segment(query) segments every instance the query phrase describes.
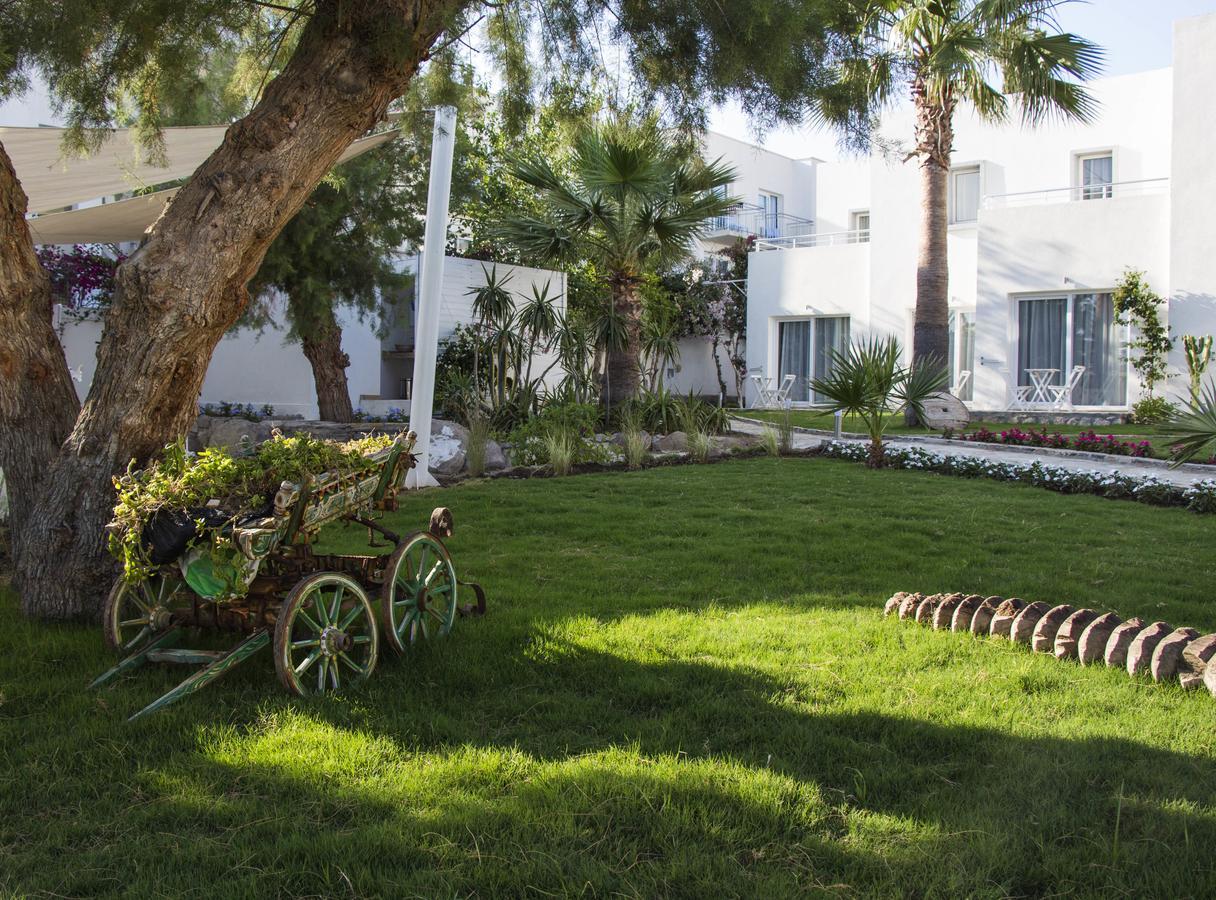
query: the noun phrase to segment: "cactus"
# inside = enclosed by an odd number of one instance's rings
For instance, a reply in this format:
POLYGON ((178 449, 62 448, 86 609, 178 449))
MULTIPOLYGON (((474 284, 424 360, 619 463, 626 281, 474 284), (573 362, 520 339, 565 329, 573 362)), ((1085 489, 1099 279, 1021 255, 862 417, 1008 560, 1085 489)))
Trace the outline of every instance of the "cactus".
POLYGON ((1192 406, 1197 406, 1200 398, 1203 376, 1210 362, 1213 348, 1213 338, 1210 334, 1201 337, 1194 335, 1184 335, 1182 341, 1188 373, 1192 406))

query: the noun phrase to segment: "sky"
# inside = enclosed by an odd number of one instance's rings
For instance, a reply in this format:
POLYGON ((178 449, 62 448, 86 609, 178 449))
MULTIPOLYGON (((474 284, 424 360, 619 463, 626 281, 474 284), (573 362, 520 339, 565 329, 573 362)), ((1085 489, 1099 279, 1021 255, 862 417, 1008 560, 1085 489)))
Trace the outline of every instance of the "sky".
MULTIPOLYGON (((1096 42, 1106 50, 1105 75, 1119 75, 1166 67, 1172 63, 1172 23, 1179 18, 1216 12, 1216 0, 1088 0, 1088 2, 1071 2, 1060 8, 1059 17, 1062 28, 1096 42)), ((775 129, 758 137, 739 107, 732 105, 716 110, 710 117, 710 128, 739 139, 761 143, 769 149, 796 158, 811 156, 832 160, 840 156, 835 136, 829 132, 806 129, 775 129)))

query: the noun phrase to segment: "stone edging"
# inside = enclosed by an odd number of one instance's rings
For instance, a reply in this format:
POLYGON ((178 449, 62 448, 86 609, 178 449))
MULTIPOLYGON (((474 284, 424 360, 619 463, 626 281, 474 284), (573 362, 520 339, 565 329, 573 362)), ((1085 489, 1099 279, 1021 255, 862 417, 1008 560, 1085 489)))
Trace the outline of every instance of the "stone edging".
POLYGON ((1149 675, 1156 683, 1175 682, 1185 689, 1204 687, 1216 698, 1216 634, 1202 635, 1195 628, 1173 628, 1165 622, 1147 622, 1137 617, 1124 621, 1118 615, 1062 604, 1053 605, 1040 601, 1029 603, 1018 598, 987 597, 957 593, 924 595, 920 593, 897 592, 884 604, 884 617, 892 615, 943 631, 968 632, 975 636, 994 636, 1029 645, 1035 652, 1050 653, 1060 660, 1072 659, 1083 665, 1102 664, 1126 669, 1130 676, 1149 675))

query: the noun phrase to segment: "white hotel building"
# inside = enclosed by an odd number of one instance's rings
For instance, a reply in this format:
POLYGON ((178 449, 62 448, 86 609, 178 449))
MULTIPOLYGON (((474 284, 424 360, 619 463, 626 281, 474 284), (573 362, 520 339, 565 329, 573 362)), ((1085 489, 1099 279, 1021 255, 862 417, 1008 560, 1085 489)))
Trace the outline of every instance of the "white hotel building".
MULTIPOLYGON (((953 382, 962 398, 975 410, 1008 410, 1019 385, 1030 385, 1026 369, 1056 369, 1061 380, 1077 365, 1086 369, 1071 398, 1076 411, 1124 412, 1141 394, 1127 360, 1128 329, 1113 323, 1110 293, 1127 267, 1143 270, 1152 288, 1168 300, 1167 318, 1175 336, 1216 332, 1216 14, 1176 22, 1174 67, 1096 81, 1091 88, 1101 107, 1091 124, 1056 123, 1029 129, 1016 122, 988 126, 965 111, 958 113, 950 186, 949 260, 953 382)), ((758 235, 757 251, 748 259, 748 370, 772 378, 795 374, 794 404, 813 404, 806 381, 826 370, 829 349, 865 334, 895 334, 907 347, 912 337, 920 199, 917 164, 898 152, 837 164, 813 159, 793 160, 712 134, 705 139, 707 156, 722 155, 741 172, 733 193, 748 199, 750 208, 731 227, 715 229, 705 243, 721 245, 741 231, 758 235)), ((675 387, 717 394, 706 353, 687 345, 675 387)), ((911 110, 900 108, 883 120, 882 137, 907 147, 913 132, 911 110)), ((1185 372, 1180 346, 1170 360, 1172 372, 1185 372)), ((1170 393, 1185 393, 1184 379, 1171 379, 1170 393)))

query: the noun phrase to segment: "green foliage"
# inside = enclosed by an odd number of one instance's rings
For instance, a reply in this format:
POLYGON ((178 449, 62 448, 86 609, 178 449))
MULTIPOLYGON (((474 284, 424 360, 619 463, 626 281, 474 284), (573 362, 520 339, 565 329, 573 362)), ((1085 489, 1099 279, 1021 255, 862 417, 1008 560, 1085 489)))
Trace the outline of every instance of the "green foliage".
POLYGON ((550 462, 550 451, 555 445, 560 449, 569 443, 572 464, 603 460, 603 450, 593 441, 600 424, 600 411, 597 405, 578 403, 550 403, 543 407, 538 414, 526 420, 512 431, 509 438, 512 449, 512 462, 519 465, 538 465, 550 462))
POLYGON ((946 388, 949 374, 936 360, 928 359, 910 368, 901 363, 903 350, 895 337, 872 337, 853 342, 846 351, 832 351, 829 375, 812 380, 811 388, 815 392, 829 399, 831 412, 840 411, 861 420, 870 439, 869 462, 870 467, 881 467, 883 463, 882 441, 890 416, 909 410, 922 417, 924 402, 932 395, 946 388))
POLYGON ((1158 425, 1169 421, 1180 412, 1177 405, 1163 397, 1154 397, 1150 396, 1141 399, 1132 405, 1131 412, 1131 421, 1138 425, 1158 425))
POLYGON ((777 428, 771 425, 764 425, 760 434, 760 445, 768 456, 775 458, 779 458, 782 452, 781 443, 781 439, 777 428))
POLYGON ((623 454, 627 465, 631 469, 639 469, 647 457, 650 447, 650 441, 642 426, 641 420, 635 406, 628 406, 619 414, 623 454))
POLYGON ((1177 464, 1197 459, 1201 461, 1216 457, 1216 386, 1209 384, 1201 393, 1199 399, 1191 404, 1188 409, 1174 416, 1170 421, 1171 429, 1177 435, 1172 438, 1173 458, 1177 464))
POLYGON ((215 403, 200 404, 200 414, 209 416, 227 418, 242 418, 252 422, 258 422, 274 416, 274 407, 270 404, 263 404, 259 408, 247 403, 243 404, 229 401, 222 401, 215 403))
POLYGON ((1169 335, 1168 328, 1161 322, 1161 311, 1164 304, 1164 299, 1150 288, 1144 272, 1127 269, 1112 294, 1116 323, 1131 324, 1137 333, 1127 346, 1133 352, 1130 361, 1133 368, 1139 374, 1147 399, 1152 399, 1157 385, 1166 380, 1168 355, 1173 346, 1173 340, 1169 335))
POLYGON ((468 472, 471 477, 479 477, 485 472, 488 444, 491 438, 491 424, 489 419, 482 415, 475 415, 467 423, 469 434, 466 453, 466 464, 468 472))
POLYGON ((393 436, 372 436, 343 443, 320 440, 304 434, 287 437, 277 433, 245 455, 234 456, 224 449, 208 448, 193 456, 187 454, 182 443, 170 444, 142 470, 131 468, 122 476, 114 479, 116 494, 113 524, 108 540, 110 552, 123 563, 124 576, 130 581, 145 577, 153 571, 143 541, 143 530, 154 514, 163 509, 186 510, 207 506, 212 500, 231 518, 223 527, 202 529, 196 541, 209 540, 244 511, 264 505, 283 481, 298 483, 327 471, 367 471, 376 465, 367 456, 392 444, 393 436))
POLYGON ((1184 353, 1188 374, 1190 397, 1192 405, 1198 404, 1201 396, 1203 377, 1210 363, 1213 349, 1213 336, 1207 335, 1202 337, 1188 334, 1182 337, 1184 353))

